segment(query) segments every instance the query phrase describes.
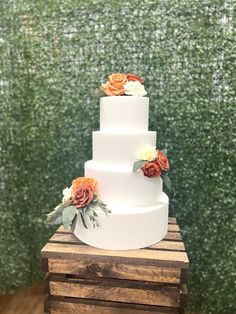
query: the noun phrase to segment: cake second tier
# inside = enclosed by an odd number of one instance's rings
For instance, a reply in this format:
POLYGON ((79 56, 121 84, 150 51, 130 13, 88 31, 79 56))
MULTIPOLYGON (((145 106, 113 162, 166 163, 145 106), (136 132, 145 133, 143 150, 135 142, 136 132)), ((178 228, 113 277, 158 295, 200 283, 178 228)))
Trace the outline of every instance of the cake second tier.
POLYGON ((114 168, 118 165, 126 168, 132 172, 133 163, 137 160, 136 156, 141 149, 146 145, 151 146, 156 146, 156 132, 152 131, 148 131, 132 133, 126 132, 110 132, 95 131, 93 134, 93 161, 98 165, 105 168, 107 167, 109 168, 113 166, 114 168))

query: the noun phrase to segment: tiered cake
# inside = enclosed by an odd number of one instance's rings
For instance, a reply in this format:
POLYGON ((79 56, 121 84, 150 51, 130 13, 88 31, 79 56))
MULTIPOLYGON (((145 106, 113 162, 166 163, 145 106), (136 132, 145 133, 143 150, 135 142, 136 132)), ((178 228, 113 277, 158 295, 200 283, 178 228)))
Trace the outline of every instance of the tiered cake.
POLYGON ((101 211, 98 218, 99 223, 99 227, 93 228, 87 217, 88 229, 84 228, 80 215, 77 216, 77 221, 74 232, 77 237, 82 241, 92 246, 106 249, 119 250, 136 249, 146 247, 156 243, 162 239, 166 235, 168 223, 168 197, 162 190, 163 183, 160 176, 151 178, 144 176, 141 171, 133 172, 133 164, 136 159, 137 154, 145 145, 156 146, 156 132, 148 131, 149 105, 149 97, 127 96, 108 96, 100 98, 100 131, 93 132, 93 159, 85 163, 85 177, 90 177, 95 179, 98 183, 97 189, 99 197, 108 207, 111 213, 107 215, 101 211))

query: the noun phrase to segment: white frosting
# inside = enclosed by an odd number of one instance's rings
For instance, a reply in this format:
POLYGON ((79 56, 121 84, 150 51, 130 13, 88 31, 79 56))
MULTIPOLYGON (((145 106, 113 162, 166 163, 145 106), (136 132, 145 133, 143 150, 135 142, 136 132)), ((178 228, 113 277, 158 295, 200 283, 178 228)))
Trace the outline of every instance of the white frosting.
POLYGON ((136 160, 136 156, 138 153, 145 145, 156 146, 156 132, 149 131, 138 133, 111 133, 98 131, 93 132, 93 161, 102 166, 107 167, 113 166, 115 168, 121 166, 127 166, 132 171, 133 164, 136 160))
POLYGON ((163 239, 167 232, 168 222, 168 197, 163 192, 157 204, 147 207, 138 207, 134 208, 124 207, 120 210, 119 207, 110 207, 112 213, 107 216, 102 212, 99 215, 99 221, 100 227, 93 228, 87 219, 86 221, 89 226, 88 230, 84 228, 81 221, 80 215, 78 215, 76 227, 74 233, 80 240, 95 247, 114 250, 123 250, 143 248, 154 244, 163 239))
POLYGON ((149 98, 145 97, 127 96, 109 96, 100 98, 100 131, 121 132, 143 132, 148 130, 149 106, 149 98))
POLYGON ((106 167, 101 168, 98 164, 93 161, 89 161, 85 163, 85 177, 91 177, 98 181, 98 193, 103 202, 108 205, 116 206, 120 206, 120 210, 122 211, 122 207, 133 206, 148 206, 156 204, 162 193, 162 187, 163 183, 161 177, 155 178, 148 178, 144 176, 142 172, 133 173, 132 170, 128 169, 119 165, 110 168, 106 167))

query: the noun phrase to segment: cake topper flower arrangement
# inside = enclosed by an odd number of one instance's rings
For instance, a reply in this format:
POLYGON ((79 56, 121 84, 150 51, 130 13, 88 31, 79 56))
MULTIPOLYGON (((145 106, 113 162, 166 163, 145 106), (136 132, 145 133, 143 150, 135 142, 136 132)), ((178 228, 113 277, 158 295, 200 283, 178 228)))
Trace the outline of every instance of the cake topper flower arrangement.
POLYGON ((158 150, 155 146, 144 146, 139 152, 136 157, 137 157, 138 161, 134 162, 133 167, 133 172, 137 172, 139 169, 143 172, 144 176, 151 178, 160 177, 162 178, 164 183, 169 190, 171 190, 171 183, 168 174, 169 166, 169 162, 167 156, 167 149, 162 150, 158 150))
POLYGON ((122 95, 139 96, 145 96, 147 93, 145 89, 143 84, 144 82, 145 81, 138 76, 131 73, 115 73, 110 75, 109 74, 107 82, 101 85, 100 90, 108 96, 118 96, 122 95))
POLYGON ((51 224, 59 225, 63 223, 64 228, 67 229, 70 224, 72 224, 72 230, 74 230, 75 224, 77 219, 77 215, 80 215, 83 225, 87 230, 86 218, 87 217, 94 227, 99 225, 97 220, 99 211, 103 211, 106 214, 111 213, 105 204, 99 199, 96 191, 97 183, 93 178, 79 177, 73 181, 71 187, 63 189, 63 196, 62 203, 55 207, 53 211, 47 215, 47 222, 51 224))

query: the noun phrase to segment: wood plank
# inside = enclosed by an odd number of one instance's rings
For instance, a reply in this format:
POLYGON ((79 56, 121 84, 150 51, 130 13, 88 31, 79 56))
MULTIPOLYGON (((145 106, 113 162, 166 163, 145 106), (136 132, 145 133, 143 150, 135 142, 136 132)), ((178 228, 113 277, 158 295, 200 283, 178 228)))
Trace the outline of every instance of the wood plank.
POLYGON ((186 284, 181 284, 180 289, 180 307, 183 309, 185 309, 187 305, 188 289, 186 284))
POLYGON ((174 251, 185 251, 185 247, 183 242, 175 241, 167 241, 163 240, 153 245, 145 249, 156 249, 174 251))
POLYGON ((174 217, 169 217, 168 220, 168 224, 177 224, 176 218, 174 217))
POLYGON ((174 232, 167 232, 167 233, 163 240, 179 241, 182 241, 182 238, 180 233, 174 232))
POLYGON ((152 306, 147 305, 131 304, 113 302, 105 301, 101 301, 85 299, 66 298, 56 297, 51 297, 50 303, 51 307, 51 314, 66 313, 78 313, 87 314, 85 313, 92 314, 90 313, 97 314, 148 314, 152 313, 167 314, 177 314, 179 313, 178 309, 172 308, 152 306))
POLYGON ((47 243, 41 251, 41 257, 44 258, 67 259, 71 259, 82 260, 87 259, 91 261, 92 260, 95 262, 102 262, 133 263, 137 265, 149 265, 164 266, 186 268, 188 267, 188 258, 186 252, 179 252, 159 250, 158 251, 145 249, 139 250, 116 251, 114 250, 104 250, 85 245, 74 245, 55 243, 47 243))
POLYGON ((49 283, 51 295, 60 296, 80 298, 100 300, 120 302, 125 302, 139 304, 173 307, 179 307, 180 293, 178 287, 152 285, 149 283, 143 283, 135 281, 129 282, 125 280, 105 281, 107 280, 99 281, 95 280, 69 279, 61 281, 56 279, 56 280, 52 277, 49 283))
POLYGON ((188 274, 189 270, 187 269, 181 269, 180 278, 180 283, 183 284, 187 284, 188 280, 188 274))
POLYGON ((180 229, 178 225, 176 224, 169 224, 168 227, 168 231, 173 232, 180 232, 180 229))
POLYGON ((100 262, 91 264, 88 260, 79 261, 75 260, 49 259, 48 262, 48 270, 50 273, 65 274, 73 274, 78 275, 84 278, 98 277, 107 278, 113 278, 146 281, 164 283, 171 283, 180 284, 180 268, 175 268, 161 267, 141 265, 138 267, 135 265, 123 263, 122 264, 116 263, 100 262))
MULTIPOLYGON (((175 241, 165 241, 163 240, 151 246, 147 248, 150 249, 158 249, 176 251, 185 251, 185 248, 183 242, 175 241)), ((74 234, 70 233, 58 233, 56 232, 50 239, 49 241, 52 242, 60 243, 71 244, 85 245, 85 244, 76 238, 74 234)))

